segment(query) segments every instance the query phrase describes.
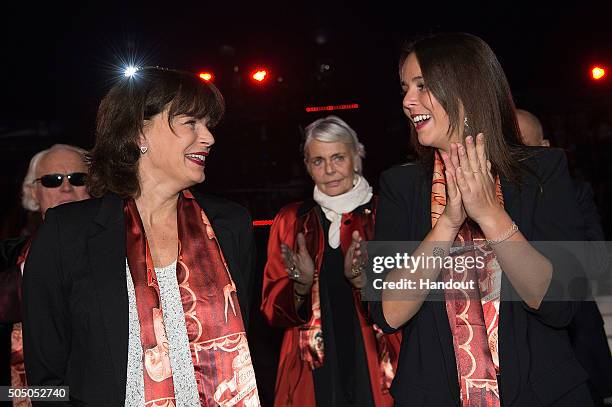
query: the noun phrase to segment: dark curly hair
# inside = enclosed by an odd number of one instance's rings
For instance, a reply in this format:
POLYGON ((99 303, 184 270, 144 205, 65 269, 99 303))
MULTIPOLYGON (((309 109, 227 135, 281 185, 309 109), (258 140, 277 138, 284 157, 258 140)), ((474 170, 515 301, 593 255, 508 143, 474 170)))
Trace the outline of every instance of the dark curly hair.
POLYGON ((198 119, 207 118, 209 127, 215 126, 221 118, 225 109, 223 97, 214 85, 199 78, 194 74, 186 72, 156 67, 147 67, 139 70, 132 77, 124 78, 113 86, 101 102, 97 115, 95 145, 89 157, 90 164, 88 184, 90 194, 96 198, 112 192, 123 198, 136 197, 140 194, 140 186, 138 174, 138 161, 140 157, 139 142, 145 121, 150 119, 167 109, 170 128, 172 119, 179 115, 188 115, 198 119))

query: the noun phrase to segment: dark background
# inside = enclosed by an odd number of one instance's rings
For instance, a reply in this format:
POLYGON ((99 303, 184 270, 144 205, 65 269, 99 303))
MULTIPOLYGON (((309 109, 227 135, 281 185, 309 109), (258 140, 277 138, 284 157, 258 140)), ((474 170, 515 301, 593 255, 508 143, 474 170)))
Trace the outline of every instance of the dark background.
POLYGON ((25 214, 19 210, 19 189, 30 156, 56 142, 67 142, 89 148, 93 145, 95 112, 100 99, 121 73, 119 69, 128 61, 195 71, 211 69, 229 105, 224 121, 214 132, 217 142, 207 168, 206 190, 229 194, 249 206, 255 218, 270 218, 283 203, 310 190, 299 156, 301 128, 326 113, 305 113, 304 106, 359 102, 360 109, 335 112, 356 129, 369 154, 365 162, 366 174, 374 186, 381 170, 406 159, 409 150, 407 125, 401 111, 397 61, 401 41, 416 34, 440 31, 465 31, 479 35, 492 46, 507 73, 518 106, 531 110, 543 120, 548 137, 564 132, 556 144, 572 144, 580 135, 574 131, 592 132, 600 120, 610 120, 610 79, 596 84, 587 77, 592 63, 608 63, 612 67, 612 30, 605 3, 585 2, 569 6, 490 2, 486 5, 446 4, 441 2, 409 3, 402 7, 390 2, 349 3, 293 2, 180 2, 106 2, 42 5, 25 2, 2 7, 2 106, 0 110, 0 237, 14 233, 25 214), (267 66, 271 73, 269 82, 256 86, 248 79, 249 70, 258 65, 267 66), (325 72, 319 68, 326 64, 331 68, 325 72))
MULTIPOLYGON (((306 176, 300 156, 301 130, 310 122, 329 113, 306 113, 304 107, 358 102, 360 109, 334 112, 354 127, 366 147, 365 175, 376 188, 378 174, 386 168, 409 159, 408 126, 402 112, 397 60, 401 43, 412 35, 443 31, 466 31, 480 36, 493 48, 507 73, 517 105, 533 112, 542 119, 547 137, 567 151, 574 174, 591 182, 610 238, 610 218, 605 214, 610 202, 610 147, 612 139, 611 78, 595 84, 588 75, 591 64, 605 64, 612 70, 612 22, 605 2, 581 2, 572 5, 496 2, 478 6, 456 1, 452 6, 442 2, 370 2, 366 3, 278 2, 104 2, 71 4, 40 4, 25 2, 0 6, 0 40, 2 48, 0 110, 0 238, 16 235, 35 224, 37 219, 20 208, 20 187, 31 155, 58 142, 93 147, 95 111, 102 96, 121 75, 120 68, 128 62, 194 71, 211 69, 227 103, 227 115, 214 133, 217 142, 207 163, 207 178, 202 190, 223 195, 246 204, 255 219, 270 219, 284 203, 311 195, 312 185, 306 176), (268 68, 271 77, 264 85, 254 85, 247 75, 258 64, 268 68)), ((263 402, 270 401, 279 332, 266 329, 257 313, 253 312, 252 347, 263 349, 254 355, 263 402)), ((260 251, 259 270, 264 265, 267 227, 255 229, 260 251)))

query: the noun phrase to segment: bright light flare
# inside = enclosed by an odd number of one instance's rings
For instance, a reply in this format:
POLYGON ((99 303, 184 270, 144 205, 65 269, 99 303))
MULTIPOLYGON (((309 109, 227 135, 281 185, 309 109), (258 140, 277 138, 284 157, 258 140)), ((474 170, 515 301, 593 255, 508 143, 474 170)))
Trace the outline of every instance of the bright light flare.
POLYGON ((259 69, 255 71, 254 71, 251 76, 253 80, 258 81, 256 82, 262 83, 266 78, 268 74, 267 70, 263 69, 259 69))
POLYGON ((138 70, 138 67, 132 66, 130 65, 124 69, 124 76, 129 78, 134 76, 138 70))
POLYGON ((201 72, 200 74, 199 72, 199 77, 203 80, 208 82, 213 80, 214 76, 211 72, 201 72))
POLYGON ((606 71, 603 67, 597 66, 596 66, 591 69, 591 75, 592 79, 596 80, 600 80, 601 79, 606 75, 606 71))

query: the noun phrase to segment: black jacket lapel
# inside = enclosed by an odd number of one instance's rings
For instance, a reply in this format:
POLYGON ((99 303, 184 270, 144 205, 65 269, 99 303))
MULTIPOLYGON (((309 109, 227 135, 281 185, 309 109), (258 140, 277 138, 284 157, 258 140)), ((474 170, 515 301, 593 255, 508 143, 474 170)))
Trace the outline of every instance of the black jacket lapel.
POLYGON ((88 245, 88 254, 96 289, 97 299, 101 309, 102 320, 106 333, 110 354, 115 370, 115 381, 118 398, 122 403, 125 399, 128 343, 128 302, 125 269, 126 259, 125 227, 123 211, 123 201, 115 195, 107 195, 102 200, 101 207, 94 221, 96 225, 89 238, 88 245))

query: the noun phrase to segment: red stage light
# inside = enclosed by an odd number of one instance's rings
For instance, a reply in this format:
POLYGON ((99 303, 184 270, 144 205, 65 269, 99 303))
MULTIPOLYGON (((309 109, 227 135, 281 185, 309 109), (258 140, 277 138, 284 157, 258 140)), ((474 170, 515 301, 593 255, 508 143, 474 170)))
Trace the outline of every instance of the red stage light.
POLYGON ((354 103, 352 104, 333 105, 323 106, 313 106, 307 107, 305 108, 306 112, 316 112, 323 111, 346 110, 357 109, 359 108, 359 104, 354 103))
POLYGON ((251 77, 254 81, 261 83, 262 83, 266 80, 268 75, 268 71, 266 69, 262 69, 260 68, 252 72, 251 77))
POLYGON ((605 68, 598 66, 596 66, 591 69, 591 76, 593 80, 599 80, 606 76, 606 72, 605 68))
POLYGON ((257 227, 264 226, 268 226, 272 225, 273 221, 274 220, 255 220, 251 223, 253 223, 253 226, 257 227))
POLYGON ((214 75, 210 72, 205 71, 200 73, 199 72, 199 77, 204 80, 207 81, 212 81, 214 77, 214 75))

